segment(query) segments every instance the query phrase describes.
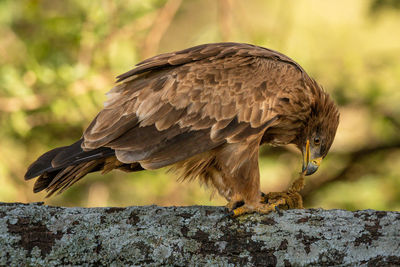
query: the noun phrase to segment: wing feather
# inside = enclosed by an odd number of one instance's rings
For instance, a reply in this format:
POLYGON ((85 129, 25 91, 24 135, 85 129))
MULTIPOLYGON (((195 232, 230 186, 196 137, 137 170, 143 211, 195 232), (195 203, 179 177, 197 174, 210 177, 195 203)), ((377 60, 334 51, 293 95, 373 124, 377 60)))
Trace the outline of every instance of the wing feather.
POLYGON ((172 53, 163 54, 141 62, 132 70, 117 77, 120 83, 110 91, 105 107, 99 114, 84 133, 83 148, 90 149, 105 146, 116 150, 116 155, 119 160, 126 163, 139 161, 144 168, 157 168, 214 148, 226 142, 240 142, 261 133, 275 122, 279 116, 273 109, 274 102, 284 89, 281 85, 284 78, 286 86, 296 86, 304 75, 303 70, 291 59, 274 51, 246 44, 222 43, 205 45, 172 53), (283 72, 291 75, 282 76, 283 72))

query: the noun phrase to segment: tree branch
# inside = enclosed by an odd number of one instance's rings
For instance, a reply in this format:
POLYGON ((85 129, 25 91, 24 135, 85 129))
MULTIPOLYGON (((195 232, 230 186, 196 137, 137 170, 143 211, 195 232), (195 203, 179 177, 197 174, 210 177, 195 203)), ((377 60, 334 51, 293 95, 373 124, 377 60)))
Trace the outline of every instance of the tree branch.
POLYGON ((353 212, 338 210, 293 210, 265 215, 254 214, 235 219, 224 217, 224 208, 199 206, 189 207, 160 207, 154 206, 119 208, 68 208, 44 206, 39 204, 0 203, 0 265, 4 266, 103 265, 137 265, 216 266, 317 266, 336 265, 351 266, 358 265, 389 266, 400 265, 400 213, 368 210, 353 212))

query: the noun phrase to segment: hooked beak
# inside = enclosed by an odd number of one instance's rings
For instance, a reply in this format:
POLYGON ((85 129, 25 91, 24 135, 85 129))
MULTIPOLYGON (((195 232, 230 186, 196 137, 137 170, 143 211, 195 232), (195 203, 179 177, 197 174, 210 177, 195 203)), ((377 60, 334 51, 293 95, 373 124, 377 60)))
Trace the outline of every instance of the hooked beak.
POLYGON ((310 147, 309 140, 307 140, 306 144, 306 148, 304 153, 303 154, 303 163, 302 172, 306 174, 304 175, 310 175, 316 172, 322 160, 322 157, 319 157, 314 159, 310 159, 310 147))

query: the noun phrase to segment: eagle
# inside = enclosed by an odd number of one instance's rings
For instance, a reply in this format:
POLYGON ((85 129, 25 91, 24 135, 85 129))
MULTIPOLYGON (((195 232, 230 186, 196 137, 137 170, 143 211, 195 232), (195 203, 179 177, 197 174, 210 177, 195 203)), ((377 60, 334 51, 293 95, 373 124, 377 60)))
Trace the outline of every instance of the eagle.
POLYGON ((302 201, 298 191, 304 186, 304 176, 314 174, 333 143, 339 121, 338 108, 326 92, 305 71, 298 63, 277 51, 249 44, 235 43, 213 43, 205 44, 174 52, 161 54, 140 62, 131 70, 117 77, 117 85, 107 93, 108 98, 103 108, 85 130, 81 139, 71 145, 56 148, 42 155, 30 165, 25 175, 26 180, 39 176, 34 185, 34 193, 47 189, 48 197, 56 192, 61 193, 87 174, 99 171, 104 174, 114 169, 130 172, 156 169, 167 166, 179 171, 181 179, 197 179, 213 188, 228 201, 227 206, 233 216, 253 212, 268 213, 278 208, 302 208, 302 201), (262 144, 276 146, 295 144, 303 154, 302 174, 287 191, 265 194, 260 191, 260 178, 258 162, 259 149, 262 144))

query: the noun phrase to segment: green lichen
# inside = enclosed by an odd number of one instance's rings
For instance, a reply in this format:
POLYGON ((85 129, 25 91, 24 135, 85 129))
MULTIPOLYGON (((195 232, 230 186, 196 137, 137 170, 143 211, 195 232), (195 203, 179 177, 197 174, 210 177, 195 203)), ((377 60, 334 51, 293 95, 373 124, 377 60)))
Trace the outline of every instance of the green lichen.
POLYGON ((171 265, 186 266, 191 265, 226 266, 283 265, 289 263, 293 265, 348 265, 362 265, 372 261, 377 264, 400 263, 400 214, 395 212, 379 212, 370 210, 354 212, 338 210, 289 210, 281 214, 273 213, 266 215, 251 214, 238 219, 225 218, 225 209, 220 207, 161 207, 153 206, 118 208, 65 208, 44 206, 35 204, 2 204, 0 208, 0 231, 0 265, 19 266, 84 265, 94 266, 101 265, 171 265))

